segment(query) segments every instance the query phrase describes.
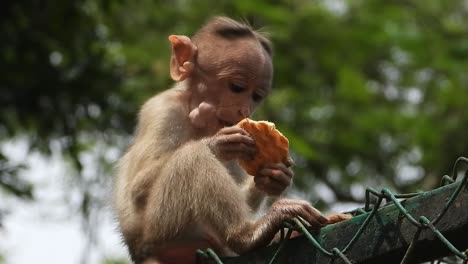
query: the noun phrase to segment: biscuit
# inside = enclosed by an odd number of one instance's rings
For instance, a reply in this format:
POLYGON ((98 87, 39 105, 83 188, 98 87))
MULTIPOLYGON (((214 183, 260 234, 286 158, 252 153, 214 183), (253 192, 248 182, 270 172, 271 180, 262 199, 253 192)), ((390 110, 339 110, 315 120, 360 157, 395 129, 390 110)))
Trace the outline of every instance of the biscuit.
POLYGON ((256 121, 246 118, 237 123, 237 125, 246 131, 255 141, 258 152, 253 160, 249 161, 241 160, 240 165, 251 175, 256 175, 261 166, 267 163, 278 163, 283 162, 288 164, 289 150, 289 143, 287 138, 280 132, 276 129, 274 123, 266 121, 256 121))

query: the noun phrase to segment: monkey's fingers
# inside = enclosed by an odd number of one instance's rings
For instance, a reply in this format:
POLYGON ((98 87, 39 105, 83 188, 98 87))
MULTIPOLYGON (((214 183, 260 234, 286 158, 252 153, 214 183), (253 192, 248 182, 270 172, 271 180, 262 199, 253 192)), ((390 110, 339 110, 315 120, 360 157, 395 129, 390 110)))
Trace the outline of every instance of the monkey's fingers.
POLYGON ((292 217, 300 216, 305 220, 312 226, 316 227, 323 226, 329 219, 323 215, 320 211, 315 208, 309 203, 305 201, 301 200, 282 199, 278 201, 273 205, 280 207, 280 208, 285 206, 290 208, 292 208, 288 210, 293 213, 292 217))
POLYGON ((292 170, 282 163, 268 163, 263 165, 263 166, 259 172, 260 175, 265 175, 270 176, 275 180, 279 181, 285 184, 289 185, 294 174, 292 170))
POLYGON ((226 135, 239 134, 247 136, 251 137, 250 136, 250 134, 243 129, 237 126, 232 126, 228 127, 225 127, 218 131, 220 132, 216 133, 219 135, 226 135))
POLYGON ((295 163, 293 159, 289 156, 288 157, 286 160, 286 161, 283 162, 285 166, 289 168, 290 167, 294 165, 295 165, 295 163))
POLYGON ((268 168, 262 168, 259 172, 254 178, 257 188, 266 192, 271 195, 278 195, 282 193, 287 187, 291 185, 292 179, 292 175, 288 174, 281 170, 268 168))
POLYGON ((340 213, 336 214, 333 214, 329 216, 328 215, 328 220, 326 224, 332 224, 336 223, 352 218, 352 215, 350 214, 345 214, 340 213))
POLYGON ((310 206, 307 208, 310 215, 309 218, 303 218, 308 221, 311 226, 316 227, 322 226, 328 222, 328 218, 324 216, 321 212, 312 206, 310 206))
POLYGON ((216 139, 219 143, 217 144, 244 144, 247 146, 255 146, 255 141, 250 137, 249 136, 237 133, 233 134, 225 135, 220 135, 216 137, 216 139))
POLYGON ((228 142, 219 146, 218 151, 222 157, 223 155, 227 160, 236 159, 246 160, 248 161, 253 160, 257 152, 255 145, 233 142, 228 142))

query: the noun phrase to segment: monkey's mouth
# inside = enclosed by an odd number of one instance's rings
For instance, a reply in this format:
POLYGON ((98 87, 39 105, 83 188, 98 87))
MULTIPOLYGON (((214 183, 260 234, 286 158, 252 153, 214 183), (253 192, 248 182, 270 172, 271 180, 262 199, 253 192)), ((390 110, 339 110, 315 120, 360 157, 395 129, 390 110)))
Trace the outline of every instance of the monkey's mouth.
POLYGON ((221 125, 225 127, 229 127, 234 125, 235 124, 221 119, 218 119, 221 125))

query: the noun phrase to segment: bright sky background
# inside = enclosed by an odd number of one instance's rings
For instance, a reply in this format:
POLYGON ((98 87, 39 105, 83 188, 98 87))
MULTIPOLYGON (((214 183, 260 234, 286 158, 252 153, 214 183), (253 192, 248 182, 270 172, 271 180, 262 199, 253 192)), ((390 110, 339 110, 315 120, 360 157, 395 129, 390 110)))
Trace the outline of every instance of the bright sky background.
POLYGON ((26 142, 19 140, 1 146, 4 153, 8 154, 10 158, 16 161, 26 160, 30 162, 30 168, 22 174, 24 178, 32 182, 36 187, 35 195, 37 199, 33 202, 26 202, 0 194, 0 208, 5 208, 11 212, 3 220, 4 229, 0 229, 0 252, 4 253, 6 258, 6 264, 29 264, 33 263, 64 264, 102 264, 101 260, 107 256, 111 257, 126 257, 126 250, 122 245, 116 229, 116 225, 108 208, 100 212, 97 239, 97 245, 89 249, 85 249, 85 236, 82 232, 79 213, 73 214, 73 208, 65 201, 69 200, 72 204, 77 198, 74 192, 64 186, 67 177, 64 177, 66 171, 57 155, 53 155, 51 159, 42 157, 38 154, 28 154, 26 142), (81 259, 85 250, 87 251, 87 259, 81 259))

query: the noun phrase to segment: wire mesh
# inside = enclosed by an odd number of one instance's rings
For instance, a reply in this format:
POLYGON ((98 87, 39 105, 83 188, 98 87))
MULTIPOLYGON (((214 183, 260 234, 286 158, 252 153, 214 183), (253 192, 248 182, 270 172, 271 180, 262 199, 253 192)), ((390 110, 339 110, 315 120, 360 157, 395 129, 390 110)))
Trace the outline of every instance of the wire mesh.
MULTIPOLYGON (((282 230, 282 240, 280 245, 271 258, 267 263, 272 264, 277 260, 277 257, 290 237, 292 230, 300 231, 307 239, 313 247, 315 247, 318 251, 332 260, 336 259, 340 259, 347 264, 353 264, 346 255, 363 233, 371 220, 374 218, 384 199, 391 202, 409 222, 417 228, 416 232, 401 261, 400 264, 410 263, 409 261, 422 230, 431 230, 442 243, 448 249, 452 252, 453 256, 464 264, 468 264, 468 249, 461 251, 454 246, 435 226, 443 217, 454 202, 461 191, 465 187, 468 177, 468 170, 466 170, 460 183, 448 199, 440 213, 433 220, 429 220, 426 216, 421 216, 417 219, 413 217, 399 200, 414 197, 424 193, 393 194, 389 189, 384 188, 379 192, 372 188, 368 187, 365 194, 366 200, 364 208, 360 208, 353 211, 354 215, 369 213, 365 220, 351 239, 341 250, 335 247, 330 250, 325 249, 311 233, 307 229, 308 224, 299 216, 284 224, 289 228, 287 235, 284 238, 284 230, 282 230), (372 196, 376 196, 377 200, 371 208, 371 200, 372 196)), ((457 179, 459 169, 462 164, 468 164, 468 158, 460 157, 456 161, 453 167, 452 176, 444 175, 441 180, 441 186, 449 184, 455 183, 457 179)), ((223 263, 213 250, 208 249, 205 251, 199 250, 197 253, 211 259, 217 264, 223 263)))

